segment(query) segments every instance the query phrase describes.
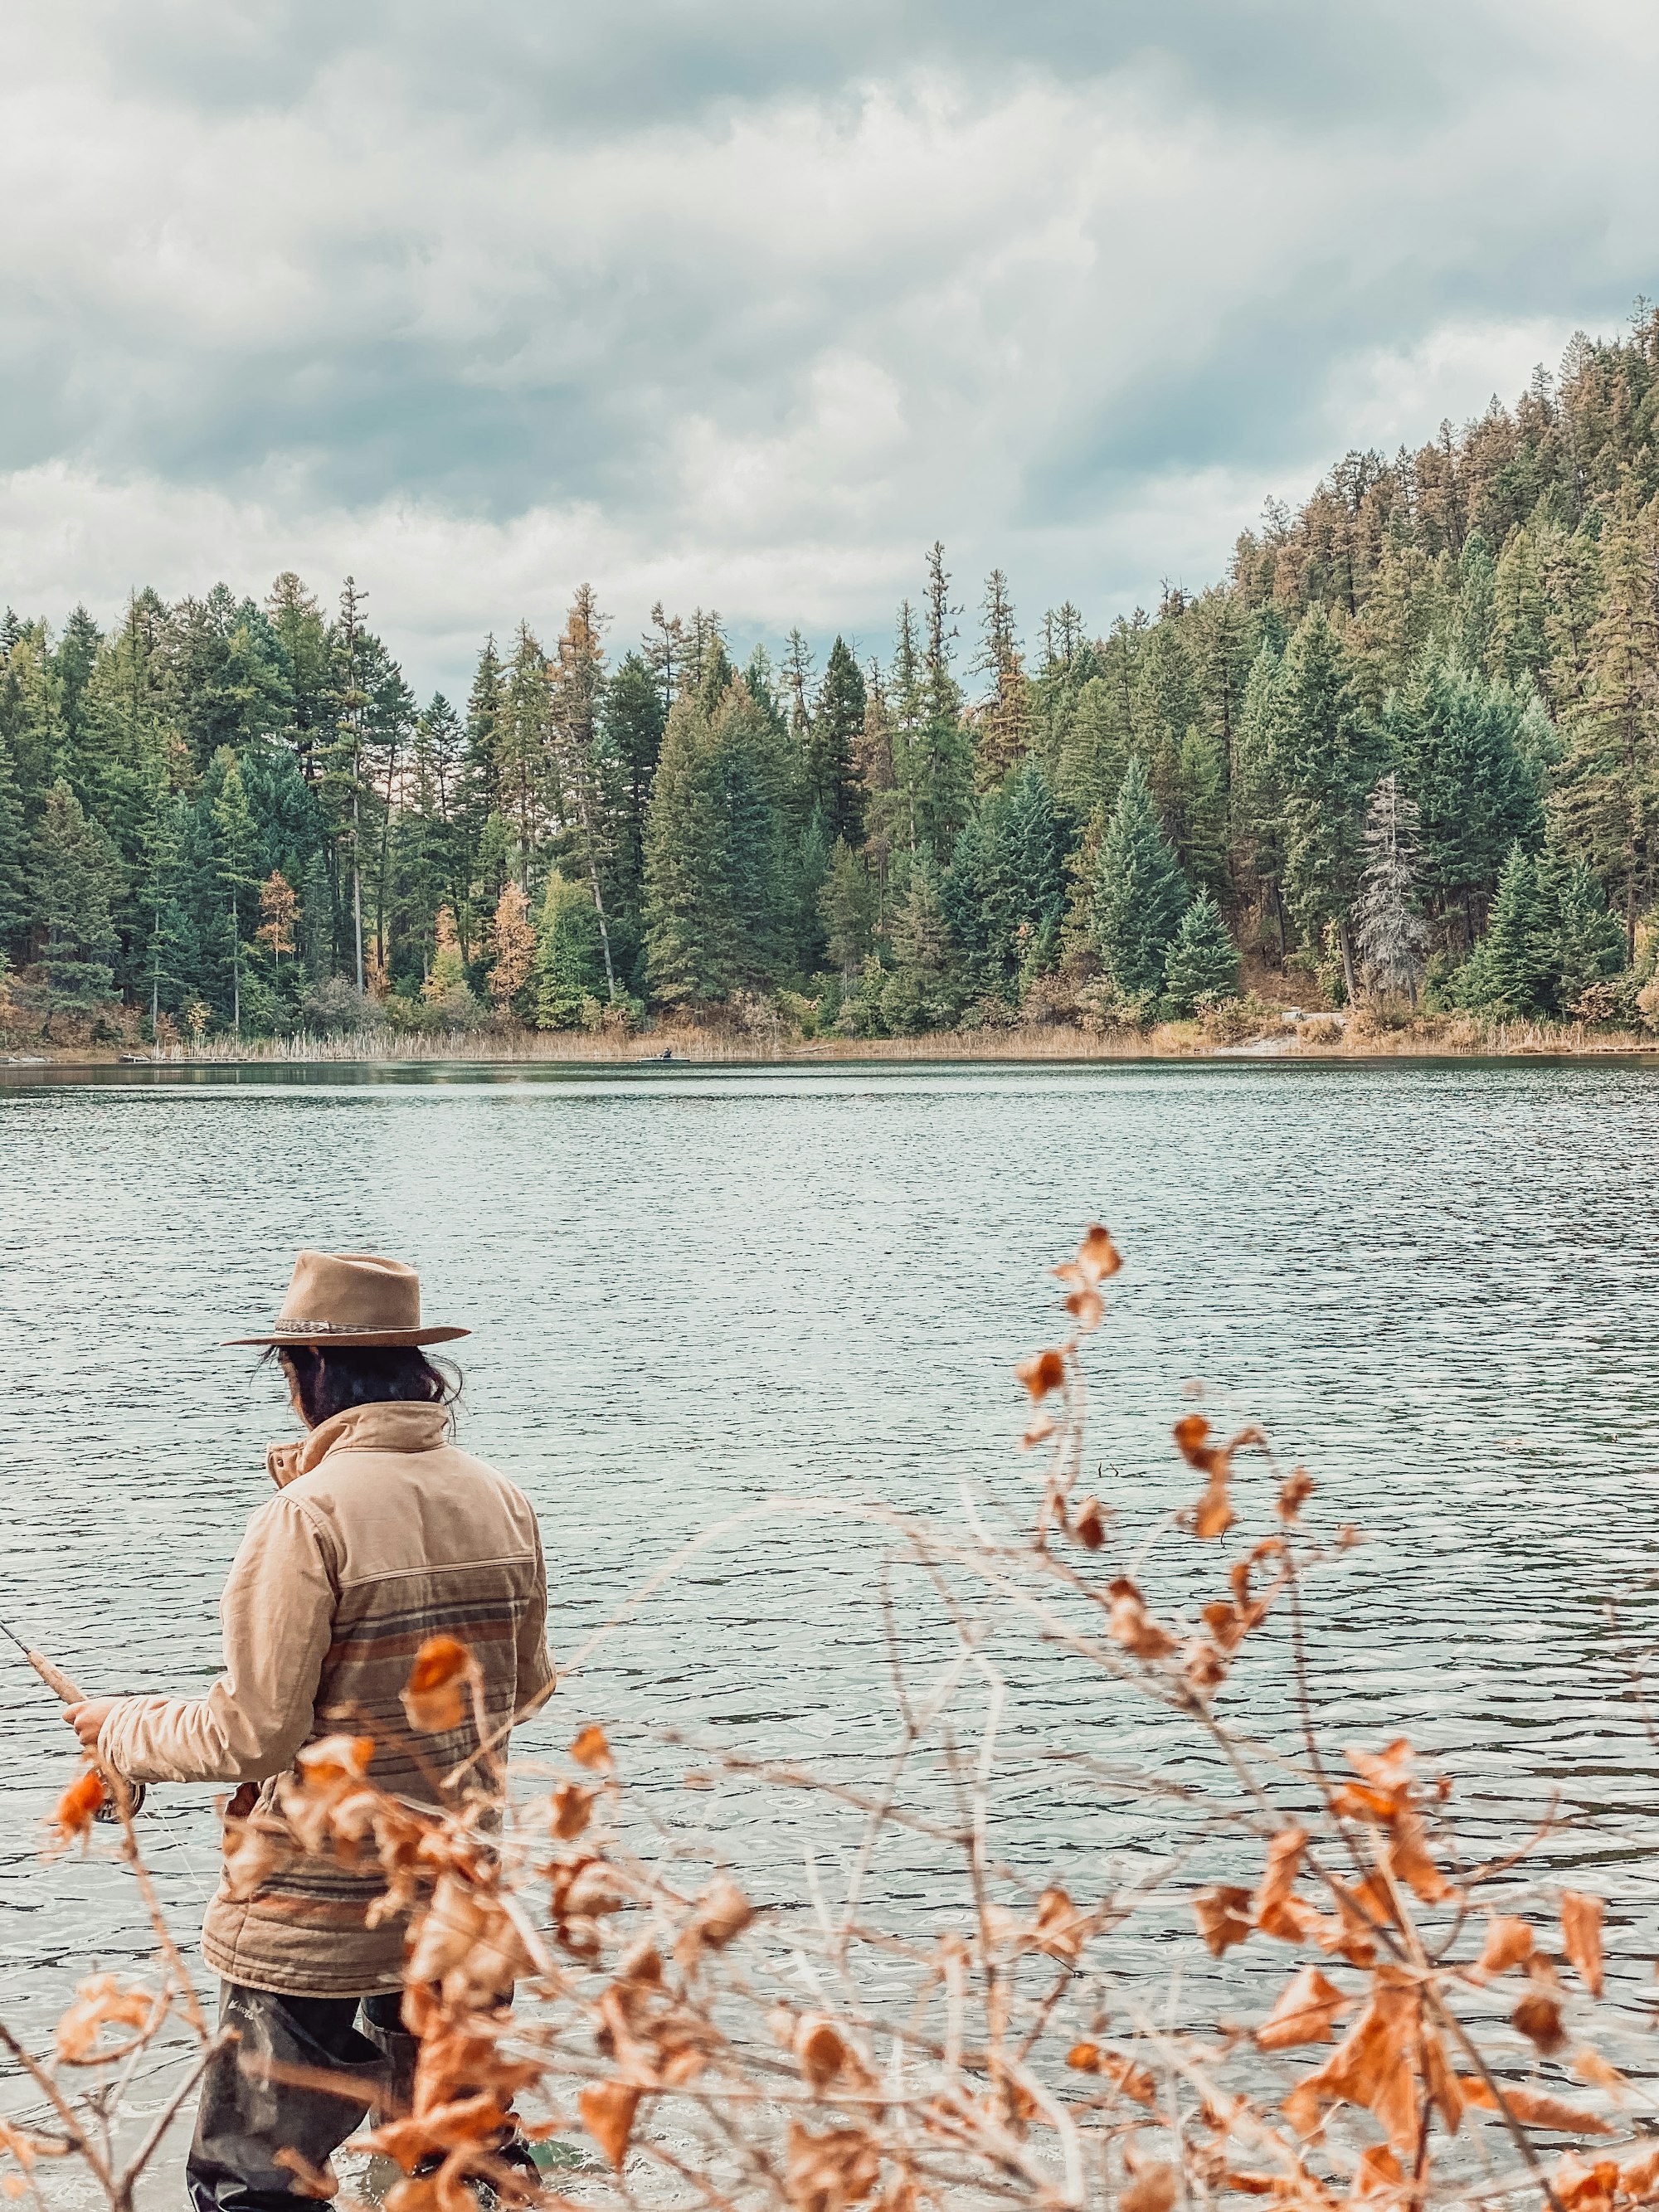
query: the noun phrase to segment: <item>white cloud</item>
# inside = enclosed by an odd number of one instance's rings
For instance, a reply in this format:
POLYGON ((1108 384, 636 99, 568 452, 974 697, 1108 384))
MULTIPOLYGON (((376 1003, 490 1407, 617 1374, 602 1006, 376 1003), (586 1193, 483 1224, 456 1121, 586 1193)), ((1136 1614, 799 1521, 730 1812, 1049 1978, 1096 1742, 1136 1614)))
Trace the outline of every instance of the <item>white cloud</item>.
POLYGON ((1259 42, 1234 97, 1199 46, 1158 52, 1149 23, 1126 3, 1117 55, 1076 59, 1103 36, 1101 10, 1058 6, 1022 55, 994 9, 959 9, 953 64, 932 33, 830 58, 833 10, 796 11, 820 42, 775 46, 781 18, 706 9, 707 52, 685 51, 687 96, 676 113, 637 38, 651 0, 597 23, 559 6, 521 21, 507 0, 485 9, 492 82, 444 11, 23 0, 0 93, 0 592, 59 616, 78 597, 108 614, 132 581, 173 593, 298 568, 325 591, 349 568, 374 591, 374 611, 413 677, 455 684, 482 629, 550 620, 583 577, 631 629, 653 599, 719 605, 741 634, 791 623, 884 635, 892 602, 937 534, 954 558, 961 597, 994 562, 1033 622, 1069 593, 1097 621, 1154 592, 1161 575, 1199 585, 1219 574, 1237 529, 1352 444, 1413 442, 1509 395, 1579 322, 1615 319, 1638 289, 1656 288, 1646 215, 1659 179, 1644 105, 1652 20, 1620 0, 1399 1, 1400 35, 1423 42, 1419 97, 1376 67, 1370 26, 1346 32, 1289 0, 1252 18, 1259 42), (1429 72, 1429 25, 1489 65, 1429 72), (138 64, 136 18, 176 39, 160 73, 138 64), (1369 39, 1367 69, 1342 83, 1340 37, 1369 39))

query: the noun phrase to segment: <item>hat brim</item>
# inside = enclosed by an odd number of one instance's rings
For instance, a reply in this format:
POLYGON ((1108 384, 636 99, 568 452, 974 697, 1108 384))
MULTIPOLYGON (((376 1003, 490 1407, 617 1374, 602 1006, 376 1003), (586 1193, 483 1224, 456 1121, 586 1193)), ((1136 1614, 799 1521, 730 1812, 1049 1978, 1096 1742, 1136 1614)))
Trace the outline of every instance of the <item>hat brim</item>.
POLYGON ((355 1330, 335 1328, 310 1334, 300 1329, 222 1340, 221 1348, 305 1346, 314 1348, 391 1348, 417 1347, 451 1341, 468 1336, 471 1330, 457 1327, 430 1327, 400 1330, 355 1330))

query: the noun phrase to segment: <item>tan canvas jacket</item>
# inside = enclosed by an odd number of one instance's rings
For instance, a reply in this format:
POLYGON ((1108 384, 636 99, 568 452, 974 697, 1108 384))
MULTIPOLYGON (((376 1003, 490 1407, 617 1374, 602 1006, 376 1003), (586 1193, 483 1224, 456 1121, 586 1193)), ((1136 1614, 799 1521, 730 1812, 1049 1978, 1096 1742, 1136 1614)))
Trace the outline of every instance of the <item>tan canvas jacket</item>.
MULTIPOLYGON (((477 1747, 472 1722, 450 1735, 411 1736, 399 1697, 421 1643, 440 1632, 466 1641, 482 1664, 485 1713, 492 1731, 547 1691, 553 1675, 545 1645, 546 1581, 535 1512, 514 1485, 448 1441, 444 1409, 418 1403, 383 1403, 349 1410, 267 1457, 279 1494, 252 1515, 221 1601, 225 1669, 204 1697, 123 1698, 105 1719, 98 1755, 135 1781, 262 1783, 261 1810, 305 1742, 338 1732, 374 1736, 377 1747, 368 1778, 386 1790, 430 1803, 430 1774, 448 1771, 477 1747)), ((222 1881, 207 1911, 204 1945, 208 1965, 228 1981, 286 1994, 339 1996, 388 1991, 398 1985, 404 1929, 397 1920, 370 1929, 364 1916, 383 1886, 377 1874, 307 1860, 270 1877, 250 1899, 234 1899, 222 1881)))

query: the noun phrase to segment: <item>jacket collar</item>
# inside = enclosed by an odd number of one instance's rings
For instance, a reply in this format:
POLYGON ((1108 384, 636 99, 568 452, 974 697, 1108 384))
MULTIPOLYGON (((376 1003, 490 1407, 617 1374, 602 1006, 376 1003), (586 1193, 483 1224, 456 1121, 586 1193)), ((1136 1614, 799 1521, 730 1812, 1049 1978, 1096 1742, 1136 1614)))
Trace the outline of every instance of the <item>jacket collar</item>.
POLYGON ((444 1443, 449 1418, 446 1407, 423 1402, 398 1401, 368 1404, 338 1413, 295 1443, 273 1444, 267 1450, 267 1469, 279 1489, 315 1468, 336 1449, 410 1453, 437 1449, 444 1443))

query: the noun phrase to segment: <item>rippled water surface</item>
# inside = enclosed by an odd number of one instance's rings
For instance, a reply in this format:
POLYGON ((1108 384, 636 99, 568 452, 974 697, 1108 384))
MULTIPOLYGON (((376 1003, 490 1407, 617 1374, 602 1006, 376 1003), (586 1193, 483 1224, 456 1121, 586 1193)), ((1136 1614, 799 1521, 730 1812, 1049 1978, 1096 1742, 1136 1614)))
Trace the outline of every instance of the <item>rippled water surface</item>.
MULTIPOLYGON (((1011 1362, 1053 1333, 1052 1263, 1092 1214, 1109 1220, 1129 1260, 1091 1357, 1097 1480, 1134 1542, 1193 1489, 1167 1443, 1189 1378, 1316 1474, 1318 1516, 1368 1536, 1313 1595, 1313 1698, 1334 1743, 1406 1729, 1452 1772, 1474 1835, 1505 1841, 1556 1793, 1573 1824, 1550 1846, 1558 1865, 1589 1857, 1619 1918, 1650 1916, 1656 1765, 1629 1665, 1654 1628, 1659 1077, 1643 1069, 1514 1064, 713 1073, 219 1072, 158 1080, 20 1081, 0 1090, 0 1614, 94 1690, 200 1687, 216 1668, 216 1596, 243 1522, 267 1493, 262 1447, 289 1425, 276 1382, 216 1340, 275 1312, 298 1245, 389 1250, 420 1266, 429 1317, 470 1324, 462 1440, 520 1481, 542 1514, 553 1582, 555 1650, 568 1650, 684 1536, 773 1496, 878 1497, 966 1528, 961 1495, 1016 1509, 1028 1484, 1011 1362)), ((659 1724, 868 1767, 889 1701, 879 1601, 886 1540, 856 1521, 750 1522, 655 1595, 535 1729, 528 1751, 602 1712, 624 1742, 659 1724)), ((7 2014, 40 2029, 91 1953, 113 1964, 149 1948, 126 1879, 107 1864, 39 1859, 40 1826, 70 1751, 50 1702, 0 1644, 0 1970, 7 2014)), ((1178 1768, 1186 1755, 1164 1722, 1038 1656, 1010 1650, 1012 1791, 998 1842, 1016 1862, 1066 1851, 1095 1869, 1150 1845, 1146 1813, 1044 1776, 1044 1741, 1178 1768)), ((210 1792, 158 1792, 149 1832, 169 1899, 188 1920, 213 1879, 210 1792)), ((781 1895, 800 1875, 793 1822, 753 1796, 732 1801, 726 1846, 781 1895)), ((1231 1710, 1271 1738, 1294 1733, 1281 1647, 1233 1691, 1231 1710)), ((878 1870, 896 1911, 928 1909, 928 1864, 901 1853, 878 1870)), ((919 1660, 938 1645, 916 1592, 896 1598, 919 1660)), ((1174 1603, 1197 1571, 1188 1545, 1161 1585, 1174 1603)))

